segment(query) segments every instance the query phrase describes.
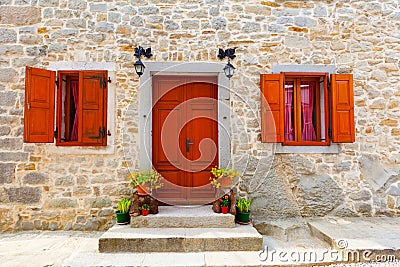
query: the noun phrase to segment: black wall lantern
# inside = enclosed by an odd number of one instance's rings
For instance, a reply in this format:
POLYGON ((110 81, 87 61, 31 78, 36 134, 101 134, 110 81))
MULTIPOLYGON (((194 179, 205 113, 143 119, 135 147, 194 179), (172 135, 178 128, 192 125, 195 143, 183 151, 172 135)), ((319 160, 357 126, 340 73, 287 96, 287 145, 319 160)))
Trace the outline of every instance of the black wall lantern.
POLYGON ((222 60, 223 59, 226 57, 228 57, 228 62, 224 68, 224 72, 227 78, 230 79, 234 74, 235 68, 230 62, 231 58, 232 60, 236 57, 235 53, 235 49, 237 48, 229 48, 224 51, 223 49, 219 49, 219 51, 218 58, 222 60))
POLYGON ((134 63, 135 70, 139 77, 144 73, 145 65, 140 61, 141 56, 145 56, 148 59, 152 57, 151 50, 151 48, 147 48, 146 50, 140 46, 139 47, 134 49, 135 52, 134 55, 138 60, 134 63))

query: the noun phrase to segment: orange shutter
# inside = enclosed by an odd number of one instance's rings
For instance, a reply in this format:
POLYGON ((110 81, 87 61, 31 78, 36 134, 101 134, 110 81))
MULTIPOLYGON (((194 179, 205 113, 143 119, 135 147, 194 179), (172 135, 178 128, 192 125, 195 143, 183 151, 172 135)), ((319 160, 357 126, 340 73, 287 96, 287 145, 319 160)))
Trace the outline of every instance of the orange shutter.
POLYGON ((78 133, 78 141, 79 141, 85 144, 94 145, 106 145, 107 127, 106 129, 107 99, 107 71, 84 71, 82 76, 80 74, 80 85, 79 100, 79 104, 83 104, 78 106, 79 114, 79 118, 82 123, 79 124, 78 133))
POLYGON ((352 74, 332 74, 331 77, 332 105, 332 141, 335 142, 348 143, 355 142, 354 110, 353 76, 352 74))
POLYGON ((33 143, 50 143, 54 142, 54 109, 55 101, 54 97, 55 83, 55 72, 47 70, 29 67, 26 67, 25 84, 25 94, 24 117, 24 142, 33 143))
POLYGON ((261 122, 262 142, 284 142, 284 105, 283 82, 283 74, 261 74, 261 122))

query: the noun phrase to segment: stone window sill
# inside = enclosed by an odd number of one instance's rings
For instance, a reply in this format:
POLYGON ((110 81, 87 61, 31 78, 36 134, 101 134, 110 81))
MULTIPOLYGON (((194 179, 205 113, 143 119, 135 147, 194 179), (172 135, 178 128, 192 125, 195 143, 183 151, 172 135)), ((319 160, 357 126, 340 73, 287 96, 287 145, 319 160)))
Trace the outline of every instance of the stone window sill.
POLYGON ((275 148, 275 153, 278 154, 298 153, 301 154, 309 153, 309 154, 313 153, 328 154, 338 154, 340 150, 338 144, 332 144, 329 146, 282 146, 282 144, 278 143, 275 148))

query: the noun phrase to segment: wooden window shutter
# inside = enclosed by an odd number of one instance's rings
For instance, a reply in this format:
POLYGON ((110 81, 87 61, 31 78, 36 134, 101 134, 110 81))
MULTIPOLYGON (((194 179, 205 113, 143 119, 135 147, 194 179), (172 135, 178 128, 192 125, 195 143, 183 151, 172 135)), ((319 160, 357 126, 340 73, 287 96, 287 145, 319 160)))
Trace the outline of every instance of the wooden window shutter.
POLYGON ((348 143, 355 142, 354 108, 353 78, 353 74, 331 74, 331 85, 332 107, 331 106, 332 114, 332 141, 335 142, 348 143))
POLYGON ((55 92, 55 72, 47 70, 29 67, 26 67, 25 84, 25 94, 24 117, 24 142, 33 143, 54 143, 54 109, 55 101, 54 96, 55 92))
POLYGON ((262 142, 284 142, 284 113, 283 74, 261 74, 261 130, 262 142))
POLYGON ((83 75, 80 75, 80 84, 79 103, 78 109, 79 115, 79 120, 83 123, 79 123, 78 132, 78 141, 91 145, 107 145, 106 141, 107 133, 107 78, 107 71, 83 71, 83 75))

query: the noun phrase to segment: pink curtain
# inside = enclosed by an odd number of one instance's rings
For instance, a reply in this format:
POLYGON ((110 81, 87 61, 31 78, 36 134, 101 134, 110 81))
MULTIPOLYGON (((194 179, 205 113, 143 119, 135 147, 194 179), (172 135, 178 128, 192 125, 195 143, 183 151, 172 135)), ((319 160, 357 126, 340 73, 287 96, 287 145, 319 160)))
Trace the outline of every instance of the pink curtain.
POLYGON ((71 81, 71 86, 75 108, 75 114, 72 131, 71 132, 71 141, 77 141, 78 139, 78 94, 79 90, 78 86, 79 82, 77 81, 71 81))
POLYGON ((293 83, 291 82, 286 82, 285 85, 285 128, 284 126, 285 132, 285 141, 293 141, 294 139, 294 130, 292 118, 293 110, 292 105, 293 107, 293 90, 294 92, 293 83))
POLYGON ((301 82, 301 96, 302 118, 303 125, 302 136, 302 140, 305 141, 316 141, 316 136, 314 127, 313 122, 313 113, 314 101, 315 87, 315 83, 313 82, 301 82))

